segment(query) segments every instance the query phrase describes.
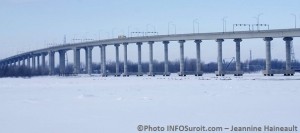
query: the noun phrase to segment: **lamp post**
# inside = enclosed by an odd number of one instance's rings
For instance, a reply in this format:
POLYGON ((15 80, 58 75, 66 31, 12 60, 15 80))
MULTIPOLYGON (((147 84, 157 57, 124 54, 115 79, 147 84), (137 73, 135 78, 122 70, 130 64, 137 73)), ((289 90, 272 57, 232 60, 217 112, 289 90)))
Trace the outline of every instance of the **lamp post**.
POLYGON ((229 17, 225 16, 227 17, 223 17, 222 22, 223 20, 223 32, 226 32, 226 27, 227 23, 226 25, 226 19, 229 17))
POLYGON ((128 35, 126 36, 130 37, 130 30, 131 26, 128 26, 127 32, 128 30, 128 35))
POLYGON ((294 16, 294 23, 296 29, 297 27, 297 15, 296 15, 292 13, 291 15, 294 16))
POLYGON ((174 23, 171 21, 169 22, 168 23, 168 36, 170 33, 170 24, 174 23))
POLYGON ((257 28, 258 32, 260 30, 259 26, 260 27, 259 23, 260 25, 260 16, 264 14, 262 13, 261 13, 256 16, 258 17, 254 17, 257 21, 257 28))
POLYGON ((118 29, 117 28, 113 28, 112 31, 112 38, 114 38, 114 30, 118 29))
POLYGON ((154 31, 152 32, 156 32, 156 29, 154 25, 148 24, 146 26, 146 32, 147 34, 145 35, 148 35, 150 25, 152 27, 154 31))
POLYGON ((199 22, 198 19, 194 19, 193 22, 193 33, 195 33, 195 22, 197 24, 197 28, 198 30, 197 30, 199 34, 199 22))

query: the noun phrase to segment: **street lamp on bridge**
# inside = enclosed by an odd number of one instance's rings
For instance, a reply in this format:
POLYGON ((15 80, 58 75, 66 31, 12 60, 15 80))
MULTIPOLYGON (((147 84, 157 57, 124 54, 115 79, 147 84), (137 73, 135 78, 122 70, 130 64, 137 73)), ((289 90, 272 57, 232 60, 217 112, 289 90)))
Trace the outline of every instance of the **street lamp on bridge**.
POLYGON ((297 15, 292 13, 291 14, 293 17, 294 15, 294 23, 296 29, 297 27, 297 15))

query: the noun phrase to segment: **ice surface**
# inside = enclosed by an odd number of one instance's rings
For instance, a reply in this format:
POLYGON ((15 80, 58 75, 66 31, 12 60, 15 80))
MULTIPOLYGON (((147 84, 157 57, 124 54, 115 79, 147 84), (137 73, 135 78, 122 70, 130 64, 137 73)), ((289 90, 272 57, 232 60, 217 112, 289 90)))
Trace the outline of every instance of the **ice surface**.
POLYGON ((105 78, 97 76, 90 77, 82 75, 75 77, 59 77, 55 76, 51 77, 15 78, 0 78, 0 133, 131 133, 138 132, 136 127, 141 124, 153 125, 186 124, 192 126, 204 125, 211 126, 229 126, 233 124, 239 126, 243 126, 254 125, 261 126, 265 124, 287 126, 300 123, 300 89, 299 85, 300 81, 300 74, 293 77, 285 77, 281 75, 270 77, 265 77, 260 74, 253 74, 240 77, 227 76, 223 77, 217 77, 208 74, 201 77, 188 76, 186 77, 179 77, 175 76, 167 77, 158 76, 154 77, 109 77, 105 78))

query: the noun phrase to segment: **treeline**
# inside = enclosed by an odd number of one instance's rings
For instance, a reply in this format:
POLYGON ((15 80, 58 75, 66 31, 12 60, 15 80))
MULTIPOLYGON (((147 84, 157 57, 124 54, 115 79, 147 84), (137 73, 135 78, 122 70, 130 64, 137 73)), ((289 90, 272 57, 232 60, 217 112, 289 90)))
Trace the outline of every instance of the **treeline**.
MULTIPOLYGON (((21 67, 15 66, 17 67, 5 67, 0 70, 0 77, 28 77, 42 75, 48 75, 49 71, 48 69, 31 69, 25 66, 19 66, 21 67)), ((256 59, 249 62, 247 61, 241 63, 241 69, 245 72, 257 72, 265 69, 265 59, 256 59)), ((217 62, 211 62, 209 63, 201 63, 201 68, 204 73, 214 73, 217 69, 217 62)), ((185 58, 185 71, 191 72, 196 71, 196 59, 191 59, 185 58)), ((63 75, 67 76, 69 75, 73 75, 73 64, 67 64, 66 67, 65 73, 60 73, 58 65, 53 72, 58 75, 63 75)), ((180 65, 179 60, 174 61, 169 61, 169 72, 174 73, 179 72, 180 65)), ((223 61, 223 69, 226 71, 235 71, 235 61, 231 60, 233 61, 229 62, 223 61)), ((285 69, 285 61, 276 60, 272 60, 272 69, 285 69)), ((154 69, 153 67, 154 72, 164 72, 164 62, 154 61, 154 69)), ((115 67, 115 62, 111 61, 107 63, 106 68, 108 73, 115 73, 116 68, 115 67)), ((128 61, 128 72, 137 72, 138 68, 137 63, 128 61)), ((100 64, 93 63, 92 68, 94 74, 100 74, 100 64)), ((142 72, 147 73, 149 69, 149 65, 147 61, 142 64, 142 72)), ((300 64, 298 61, 292 63, 293 69, 300 69, 300 64)), ((86 73, 85 65, 81 64, 80 73, 86 73)), ((124 70, 122 61, 119 66, 121 67, 119 69, 122 73, 124 70)))

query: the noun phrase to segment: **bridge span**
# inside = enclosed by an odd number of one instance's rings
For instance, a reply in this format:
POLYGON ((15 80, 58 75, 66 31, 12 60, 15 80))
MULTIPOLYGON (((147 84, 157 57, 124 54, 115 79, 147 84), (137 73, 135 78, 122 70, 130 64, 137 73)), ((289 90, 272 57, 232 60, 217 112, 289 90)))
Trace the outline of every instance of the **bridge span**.
POLYGON ((45 69, 49 69, 49 75, 53 75, 55 65, 54 55, 57 51, 59 54, 59 63, 60 73, 65 73, 65 53, 69 50, 73 50, 74 55, 74 74, 78 74, 80 67, 80 49, 85 49, 86 65, 87 74, 92 74, 92 52, 93 48, 98 47, 100 48, 101 56, 101 72, 102 76, 106 76, 111 75, 106 72, 106 46, 114 46, 116 54, 116 72, 112 75, 119 76, 127 76, 132 75, 143 76, 141 60, 141 45, 146 42, 149 46, 149 65, 148 76, 154 76, 160 74, 166 76, 170 75, 168 68, 168 45, 170 41, 175 41, 179 43, 180 47, 180 70, 178 73, 179 76, 191 75, 202 76, 203 73, 201 69, 201 57, 200 59, 201 51, 200 52, 202 40, 215 40, 218 46, 218 56, 217 60, 218 66, 218 70, 215 72, 216 76, 223 76, 226 74, 233 74, 236 76, 243 76, 243 71, 241 70, 240 53, 240 45, 243 39, 249 39, 260 38, 265 41, 266 57, 266 69, 262 72, 266 76, 272 76, 275 74, 283 74, 286 76, 292 76, 295 72, 291 67, 291 42, 294 37, 300 37, 300 29, 279 29, 275 30, 247 31, 229 32, 207 33, 179 34, 165 35, 147 36, 139 37, 119 38, 77 43, 60 45, 27 52, 19 54, 0 60, 0 68, 20 66, 26 66, 33 69, 40 68, 45 69), (274 38, 282 38, 285 43, 286 49, 285 48, 286 56, 286 70, 275 70, 271 68, 271 42, 274 38), (235 53, 236 51, 236 71, 224 71, 222 63, 222 42, 226 39, 230 39, 234 41, 236 46, 235 53), (191 40, 195 41, 196 53, 196 72, 185 72, 184 55, 184 43, 191 40), (153 45, 159 42, 164 44, 164 72, 162 73, 153 72, 153 45), (127 69, 127 44, 136 44, 138 48, 138 72, 134 73, 129 73, 127 69), (123 44, 124 52, 124 71, 120 73, 119 50, 119 46, 123 44), (46 56, 48 56, 48 65, 45 60, 46 56))

